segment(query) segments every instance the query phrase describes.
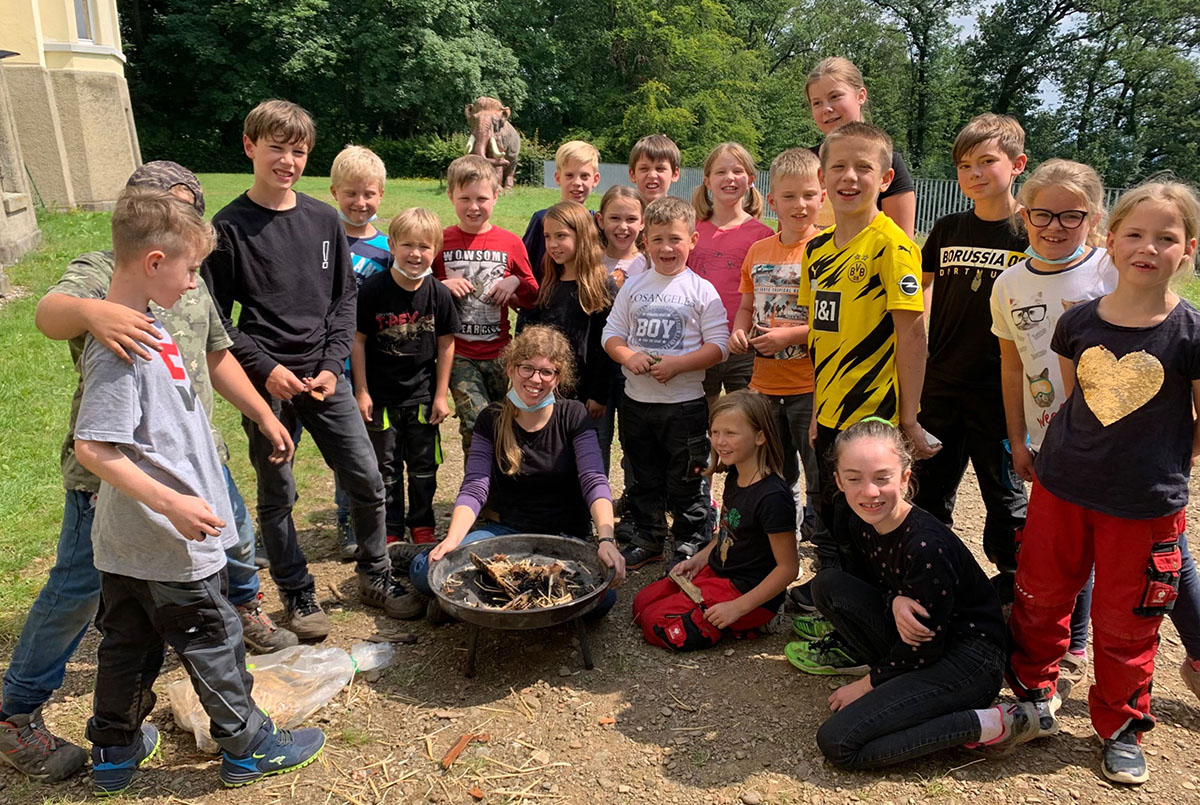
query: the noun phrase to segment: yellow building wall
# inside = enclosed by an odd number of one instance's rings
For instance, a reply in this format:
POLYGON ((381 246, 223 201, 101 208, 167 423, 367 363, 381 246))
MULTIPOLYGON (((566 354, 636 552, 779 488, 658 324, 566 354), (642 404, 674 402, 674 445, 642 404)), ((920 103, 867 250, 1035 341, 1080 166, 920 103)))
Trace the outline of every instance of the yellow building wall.
POLYGON ((0 0, 0 48, 21 53, 3 62, 12 101, 23 112, 17 121, 26 165, 42 198, 51 206, 101 208, 111 206, 127 175, 142 162, 123 67, 116 0, 86 0, 90 14, 90 39, 79 37, 74 0, 0 0))
POLYGON ((9 58, 8 62, 42 64, 42 34, 38 0, 0 0, 0 20, 4 20, 3 33, 0 33, 0 48, 15 51, 20 55, 9 58))

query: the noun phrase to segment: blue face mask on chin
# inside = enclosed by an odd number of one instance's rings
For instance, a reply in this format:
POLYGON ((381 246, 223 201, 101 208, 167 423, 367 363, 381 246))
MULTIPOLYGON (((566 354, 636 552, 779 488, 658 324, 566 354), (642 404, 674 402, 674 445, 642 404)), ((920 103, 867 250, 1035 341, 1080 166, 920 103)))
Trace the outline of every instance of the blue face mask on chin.
POLYGON ((338 212, 339 217, 344 224, 351 226, 363 226, 377 220, 378 216, 377 214, 372 214, 366 221, 361 224, 354 221, 347 216, 339 209, 338 212))
POLYGON ((551 390, 539 403, 531 406, 524 403, 514 389, 510 389, 507 393, 506 397, 515 407, 524 412, 533 412, 544 408, 557 402, 554 394, 551 390))
POLYGON ((1071 255, 1057 259, 1050 259, 1042 256, 1031 245, 1024 252, 1025 255, 1045 264, 1050 265, 1061 265, 1070 263, 1075 261, 1083 255, 1086 251, 1086 246, 1080 245, 1071 255))

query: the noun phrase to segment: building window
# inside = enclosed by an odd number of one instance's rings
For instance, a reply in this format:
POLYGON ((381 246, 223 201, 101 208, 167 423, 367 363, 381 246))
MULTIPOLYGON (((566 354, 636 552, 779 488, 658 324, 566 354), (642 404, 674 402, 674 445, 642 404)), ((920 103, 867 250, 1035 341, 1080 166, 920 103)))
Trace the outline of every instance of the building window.
POLYGON ((94 41, 94 37, 92 18, 89 0, 74 0, 75 15, 77 36, 79 40, 94 41))

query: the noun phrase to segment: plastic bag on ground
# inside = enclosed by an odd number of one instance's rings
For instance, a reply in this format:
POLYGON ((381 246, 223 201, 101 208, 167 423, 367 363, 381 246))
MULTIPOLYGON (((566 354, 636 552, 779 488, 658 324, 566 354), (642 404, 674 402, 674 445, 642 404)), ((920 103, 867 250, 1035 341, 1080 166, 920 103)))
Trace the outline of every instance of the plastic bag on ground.
MULTIPOLYGON (((247 667, 254 678, 253 697, 257 705, 268 713, 279 727, 289 729, 297 727, 314 712, 329 701, 350 682, 355 672, 355 663, 348 653, 341 648, 298 645, 270 654, 247 657, 247 667)), ((169 684, 167 689, 175 722, 182 729, 194 735, 199 749, 213 754, 220 749, 209 733, 210 719, 203 709, 192 687, 191 680, 185 677, 169 684)))
POLYGON ((390 643, 359 642, 352 646, 350 653, 356 665, 357 671, 361 673, 384 668, 392 663, 394 656, 394 646, 390 643))

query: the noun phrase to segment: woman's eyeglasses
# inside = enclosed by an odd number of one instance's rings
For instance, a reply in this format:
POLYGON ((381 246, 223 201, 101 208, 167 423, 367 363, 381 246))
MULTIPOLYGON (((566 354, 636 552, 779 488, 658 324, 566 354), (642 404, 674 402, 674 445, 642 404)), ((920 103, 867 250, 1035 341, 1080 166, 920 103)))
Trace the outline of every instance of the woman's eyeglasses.
POLYGON ((1027 211, 1028 217, 1031 224, 1039 228, 1048 227, 1056 218, 1064 229, 1075 229, 1080 227, 1087 218, 1087 211, 1081 210, 1067 210, 1056 213, 1046 209, 1034 208, 1027 211))
POLYGON ((516 368, 518 374, 522 379, 531 379, 535 373, 544 381, 552 381, 557 375, 559 370, 551 368, 538 368, 528 364, 518 364, 516 368))

